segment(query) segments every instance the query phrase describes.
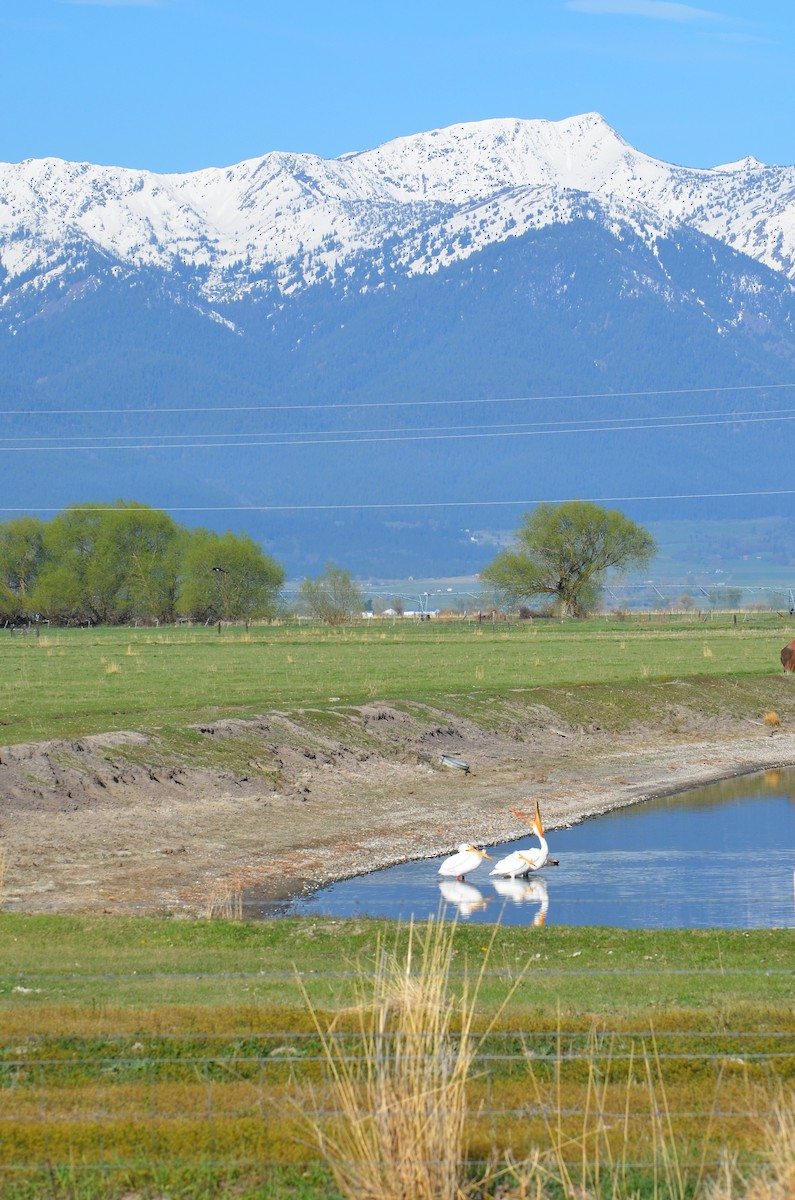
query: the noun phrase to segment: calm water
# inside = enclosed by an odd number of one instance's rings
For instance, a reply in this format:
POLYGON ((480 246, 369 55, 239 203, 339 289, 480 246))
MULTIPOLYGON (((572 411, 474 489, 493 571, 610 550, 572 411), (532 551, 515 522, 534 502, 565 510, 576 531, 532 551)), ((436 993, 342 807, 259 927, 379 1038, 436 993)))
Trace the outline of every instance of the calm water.
MULTIPOLYGON (((285 915, 365 916, 423 920, 441 909, 462 921, 513 924, 601 925, 648 928, 732 927, 736 928, 795 927, 795 769, 752 776, 606 814, 570 828, 546 831, 551 856, 560 859, 559 867, 546 868, 528 880, 490 879, 488 861, 461 883, 437 875, 442 858, 406 863, 332 885, 278 908, 285 915)), ((534 838, 486 847, 495 858, 528 844, 538 845, 534 838)))

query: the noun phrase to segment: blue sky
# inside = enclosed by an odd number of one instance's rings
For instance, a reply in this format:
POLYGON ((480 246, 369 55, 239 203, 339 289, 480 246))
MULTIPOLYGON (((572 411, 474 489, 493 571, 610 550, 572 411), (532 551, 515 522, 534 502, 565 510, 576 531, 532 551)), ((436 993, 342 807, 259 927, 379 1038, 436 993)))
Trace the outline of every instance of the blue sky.
POLYGON ((795 58, 795 4, 790 0, 705 0, 704 5, 655 0, 408 0, 388 4, 355 0, 77 0, 0 0, 0 39, 4 48, 0 87, 0 161, 52 156, 165 171, 231 164, 279 148, 334 156, 424 129, 497 115, 555 119, 597 110, 632 144, 655 157, 687 165, 710 166, 752 154, 766 162, 795 163, 795 110, 792 75, 795 58))

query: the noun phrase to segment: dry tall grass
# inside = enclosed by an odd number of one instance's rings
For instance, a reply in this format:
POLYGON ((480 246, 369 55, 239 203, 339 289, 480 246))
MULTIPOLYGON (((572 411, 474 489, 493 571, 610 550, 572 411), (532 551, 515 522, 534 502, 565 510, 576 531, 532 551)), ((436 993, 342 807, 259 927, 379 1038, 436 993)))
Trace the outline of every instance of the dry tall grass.
POLYGON ((763 1125, 762 1167, 745 1181, 740 1177, 735 1164, 730 1161, 726 1162, 720 1176, 707 1191, 705 1200, 795 1200, 795 1094, 782 1092, 778 1095, 770 1117, 763 1125))
POLYGON ((766 1156, 768 1168, 764 1178, 751 1185, 747 1200, 792 1200, 795 1195, 795 1094, 782 1094, 778 1097, 772 1118, 766 1129, 766 1156))
MULTIPOLYGON (((372 974, 363 974, 353 1024, 336 1019, 326 1028, 305 996, 321 1042, 329 1086, 313 1092, 314 1112, 303 1120, 346 1200, 458 1200, 474 1194, 508 1200, 637 1200, 638 1196, 676 1200, 795 1200, 795 1120, 792 1097, 781 1095, 764 1127, 759 1169, 743 1178, 729 1157, 716 1178, 708 1175, 707 1156, 715 1147, 710 1137, 716 1125, 707 1116, 697 1137, 702 1161, 691 1162, 695 1142, 670 1107, 654 1037, 644 1052, 613 1064, 597 1034, 585 1063, 587 1077, 578 1128, 561 1116, 567 1105, 560 1090, 561 1062, 550 1095, 548 1074, 535 1075, 533 1059, 528 1057, 529 1093, 535 1093, 535 1108, 547 1113, 545 1142, 520 1163, 512 1160, 509 1148, 494 1148, 495 1162, 486 1179, 467 1181, 467 1089, 478 1048, 500 1016, 495 1014, 486 1031, 475 1026, 478 995, 489 952, 471 985, 454 997, 449 982, 456 927, 432 922, 423 931, 410 927, 406 951, 378 949, 372 974), (642 1179, 638 1173, 638 1157, 643 1159, 642 1179), (624 1113, 617 1120, 617 1099, 624 1113)), ((758 1097, 760 1110, 769 1105, 769 1093, 758 1097)), ((716 1080, 715 1105, 721 1090, 716 1080)))
POLYGON ((455 925, 431 921, 422 930, 410 925, 406 950, 379 948, 372 973, 361 971, 360 992, 354 1012, 354 1031, 348 1036, 336 1021, 324 1029, 314 1008, 305 997, 322 1044, 329 1082, 328 1095, 315 1091, 313 1114, 308 1119, 309 1132, 329 1167, 342 1194, 351 1200, 456 1200, 466 1194, 464 1133, 467 1114, 466 1087, 479 1041, 486 1033, 474 1031, 477 1000, 488 954, 472 981, 454 996, 449 978, 454 951, 455 925))
POLYGON ((547 1151, 535 1150, 526 1162, 507 1162, 496 1174, 501 1184, 494 1193, 501 1200, 548 1200, 552 1195, 567 1200, 637 1200, 647 1196, 654 1200, 795 1200, 795 1094, 780 1092, 771 1111, 767 1092, 757 1095, 758 1105, 769 1114, 758 1122, 760 1134, 759 1166, 742 1173, 734 1156, 726 1155, 716 1175, 708 1175, 706 1161, 688 1171, 682 1164, 682 1154, 654 1052, 628 1064, 623 1119, 617 1122, 606 1079, 610 1072, 603 1058, 592 1057, 588 1066, 589 1076, 580 1129, 574 1134, 564 1129, 560 1119, 561 1104, 551 1106, 547 1129, 547 1151), (642 1183, 632 1169, 632 1127, 641 1079, 648 1102, 643 1120, 646 1124, 648 1166, 642 1183))
POLYGON ((673 1200, 685 1200, 700 1193, 704 1175, 704 1161, 694 1173, 683 1168, 679 1141, 670 1109, 655 1046, 640 1056, 631 1055, 622 1069, 624 1083, 616 1085, 617 1066, 598 1044, 598 1035, 594 1034, 584 1064, 586 1076, 579 1128, 573 1129, 561 1119, 565 1103, 560 1093, 561 1063, 556 1068, 556 1094, 550 1098, 547 1083, 537 1076, 532 1059, 528 1059, 529 1080, 538 1106, 546 1111, 547 1151, 532 1156, 529 1163, 507 1170, 515 1186, 506 1190, 504 1199, 548 1195, 538 1178, 568 1200, 594 1200, 599 1196, 613 1200, 629 1200, 640 1194, 632 1160, 637 1157, 639 1141, 645 1147, 643 1154, 647 1162, 647 1184, 653 1196, 673 1200), (620 1101, 622 1113, 620 1119, 615 1112, 620 1101))
MULTIPOLYGON (((707 1158, 716 1124, 707 1117, 700 1130, 701 1162, 692 1163, 693 1138, 671 1111, 654 1037, 645 1051, 614 1067, 596 1034, 586 1062, 587 1078, 578 1129, 561 1116, 566 1106, 562 1094, 549 1095, 549 1078, 535 1075, 533 1059, 528 1058, 529 1092, 534 1093, 537 1111, 547 1112, 545 1142, 520 1163, 512 1160, 509 1148, 494 1147, 495 1161, 486 1179, 467 1180, 468 1085, 479 1046, 499 1021, 502 1006, 485 1029, 476 1026, 477 1000, 491 950, 488 946, 479 970, 457 996, 450 987, 456 925, 430 921, 425 929, 409 928, 406 950, 378 948, 372 972, 360 971, 360 988, 352 1020, 336 1017, 325 1027, 306 995, 305 999, 322 1045, 328 1086, 313 1090, 313 1112, 300 1116, 346 1200, 460 1200, 474 1194, 508 1200, 636 1200, 641 1196, 676 1200, 795 1200, 795 1118, 793 1097, 781 1095, 763 1129, 761 1167, 743 1179, 730 1158, 716 1177, 708 1177, 707 1158), (643 1179, 638 1176, 638 1156, 644 1160, 643 1179), (624 1112, 617 1120, 617 1098, 624 1112)), ((758 1096, 760 1108, 769 1111, 769 1093, 758 1096)), ((560 1093, 561 1063, 553 1087, 560 1093)), ((715 1105, 721 1089, 716 1079, 715 1105)))
POLYGON ((243 919, 242 883, 238 878, 226 879, 221 878, 213 883, 202 911, 205 919, 237 920, 243 919))

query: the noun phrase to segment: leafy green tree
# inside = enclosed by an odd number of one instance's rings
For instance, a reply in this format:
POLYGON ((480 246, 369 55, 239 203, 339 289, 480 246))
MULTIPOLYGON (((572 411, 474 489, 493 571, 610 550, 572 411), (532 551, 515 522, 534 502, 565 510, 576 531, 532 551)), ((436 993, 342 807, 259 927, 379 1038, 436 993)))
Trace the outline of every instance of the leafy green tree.
POLYGON ((316 579, 305 578, 299 590, 299 599, 313 617, 328 625, 341 625, 359 616, 363 610, 364 601, 359 587, 353 580, 349 572, 330 562, 316 579))
POLYGON ((46 526, 43 538, 45 557, 34 591, 35 606, 51 618, 60 621, 89 621, 100 624, 133 619, 172 620, 179 573, 180 529, 166 513, 146 506, 119 500, 110 505, 86 505, 67 509, 46 526))
POLYGON ((22 611, 18 594, 13 591, 0 579, 0 620, 6 621, 20 617, 22 611))
POLYGON ((142 619, 146 620, 173 621, 175 614, 183 551, 187 534, 165 512, 134 503, 126 503, 114 512, 100 542, 100 551, 109 563, 116 558, 119 569, 113 571, 119 583, 114 602, 116 620, 142 619), (105 544, 109 534, 112 544, 105 544))
POLYGON ((204 619, 231 619, 271 613, 284 578, 283 569, 246 535, 216 534, 205 530, 189 531, 172 520, 165 512, 120 499, 112 504, 92 504, 69 507, 47 524, 28 517, 0 525, 0 615, 13 617, 36 610, 58 623, 109 623, 134 620, 174 620, 178 603, 187 611, 204 619))
MULTIPOLYGON (((117 527, 112 524, 116 514, 107 511, 108 505, 94 504, 67 508, 46 526, 44 535, 45 561, 41 569, 32 599, 37 609, 55 621, 76 622, 111 623, 116 615, 116 598, 124 578, 124 564, 115 544, 117 527)), ((119 502, 110 508, 123 506, 119 502)))
POLYGON ((616 510, 606 510, 590 502, 571 501, 558 505, 543 503, 524 517, 524 524, 517 532, 517 546, 501 552, 481 574, 482 578, 510 597, 513 602, 544 596, 553 596, 556 610, 562 615, 582 616, 597 604, 607 569, 645 569, 656 550, 655 540, 647 531, 616 510))
POLYGON ((0 611, 7 616, 19 616, 29 609, 29 598, 44 560, 44 524, 39 519, 27 516, 13 519, 0 525, 0 611))
POLYGON ((275 609, 279 590, 284 582, 284 569, 264 552, 261 547, 245 534, 234 534, 228 531, 221 535, 198 527, 187 535, 182 558, 182 576, 178 601, 178 610, 197 619, 206 621, 247 619, 251 617, 271 615, 275 609))

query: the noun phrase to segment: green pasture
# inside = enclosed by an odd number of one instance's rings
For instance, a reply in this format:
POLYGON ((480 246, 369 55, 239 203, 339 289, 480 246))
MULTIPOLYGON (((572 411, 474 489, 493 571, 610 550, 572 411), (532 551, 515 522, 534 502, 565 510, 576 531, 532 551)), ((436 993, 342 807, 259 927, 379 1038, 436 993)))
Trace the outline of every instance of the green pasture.
MULTIPOLYGON (((102 1026, 104 1007, 204 1006, 202 1028, 212 1027, 213 1009, 231 1006, 245 1023, 264 1005, 278 1013, 301 1008, 304 991, 321 1007, 343 1008, 353 1002, 358 966, 374 956, 378 945, 405 936, 405 928, 373 920, 298 919, 238 922, 160 918, 49 916, 0 913, 0 1010, 8 1023, 12 1013, 24 1013, 29 1028, 36 1028, 39 1013, 60 1005, 75 1006, 73 1015, 102 1026)), ((499 1006, 520 970, 527 983, 511 999, 511 1012, 625 1014, 661 1006, 675 1009, 710 1006, 772 1008, 795 1001, 795 938, 789 930, 645 931, 567 927, 499 929, 491 946, 491 928, 459 926, 457 958, 464 974, 478 969, 488 948, 489 975, 481 995, 486 1008, 499 1006)))
POLYGON ((5 744, 54 737, 69 737, 124 728, 166 735, 193 722, 305 706, 361 703, 373 698, 439 702, 456 711, 481 696, 504 697, 519 689, 561 689, 586 685, 630 686, 677 679, 721 680, 780 675, 779 651, 795 634, 795 621, 772 614, 740 616, 709 614, 709 618, 672 616, 561 622, 548 620, 509 625, 460 621, 370 623, 336 629, 307 624, 243 627, 104 628, 40 630, 40 636, 0 631, 0 738, 5 744))
MULTIPOLYGON (((333 1028, 345 1054, 360 1054, 358 1015, 381 951, 406 950, 407 929, 386 922, 313 920, 247 922, 136 918, 47 917, 0 913, 0 1194, 13 1200, 181 1197, 185 1200, 336 1200, 338 1194, 302 1119, 329 1085, 318 1028, 333 1028)), ((467 1156, 476 1173, 495 1151, 511 1147, 516 1160, 551 1143, 573 1158, 594 1153, 595 1139, 617 1138, 613 1149, 632 1162, 655 1160, 659 1106, 666 1106, 666 1145, 686 1162, 717 1162, 724 1149, 753 1164, 763 1118, 780 1089, 795 1086, 795 959, 790 931, 636 931, 562 928, 534 929, 456 927, 449 986, 454 1005, 484 968, 476 1003, 477 1056, 468 1088, 467 1156), (560 1114, 553 1130, 540 1112, 550 1105, 560 1114), (609 1113, 629 1113, 617 1123, 609 1113)), ((698 1190, 666 1191, 648 1168, 623 1193, 605 1170, 606 1197, 696 1197, 698 1190)), ((489 1192, 509 1200, 532 1194, 519 1189, 489 1192)))

